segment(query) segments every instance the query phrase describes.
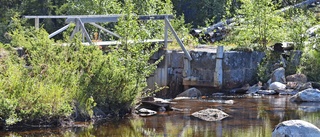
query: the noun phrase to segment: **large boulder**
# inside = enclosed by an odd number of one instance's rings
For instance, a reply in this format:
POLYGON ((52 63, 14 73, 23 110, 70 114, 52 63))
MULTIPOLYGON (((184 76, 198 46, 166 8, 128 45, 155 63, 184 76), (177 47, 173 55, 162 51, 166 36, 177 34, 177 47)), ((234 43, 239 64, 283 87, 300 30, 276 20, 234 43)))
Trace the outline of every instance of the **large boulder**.
POLYGON ((268 89, 271 90, 279 91, 280 90, 285 90, 286 89, 286 85, 282 83, 278 82, 274 82, 270 84, 268 89))
POLYGON ((288 120, 290 121, 285 121, 278 124, 275 128, 272 133, 272 137, 320 137, 320 129, 318 128, 314 125, 308 122, 301 120, 288 120))
POLYGON ((201 91, 195 88, 192 88, 188 89, 176 96, 179 97, 201 97, 201 91))
POLYGON ((290 98, 291 101, 300 102, 320 102, 320 91, 318 89, 314 89, 311 88, 304 90, 296 94, 290 98))
POLYGON ((271 83, 275 82, 286 83, 285 73, 285 69, 282 67, 281 67, 277 69, 272 72, 271 77, 271 83))
POLYGON ((290 75, 286 77, 286 81, 288 82, 292 82, 305 83, 307 82, 307 78, 306 75, 302 74, 292 74, 294 75, 290 75))
POLYGON ((294 89, 300 91, 310 88, 313 88, 313 84, 310 82, 305 83, 295 82, 287 82, 286 84, 286 88, 289 89, 294 89))
POLYGON ((192 117, 193 116, 206 121, 220 121, 225 118, 229 116, 228 114, 218 109, 214 109, 208 108, 209 109, 201 110, 197 112, 192 113, 192 117))

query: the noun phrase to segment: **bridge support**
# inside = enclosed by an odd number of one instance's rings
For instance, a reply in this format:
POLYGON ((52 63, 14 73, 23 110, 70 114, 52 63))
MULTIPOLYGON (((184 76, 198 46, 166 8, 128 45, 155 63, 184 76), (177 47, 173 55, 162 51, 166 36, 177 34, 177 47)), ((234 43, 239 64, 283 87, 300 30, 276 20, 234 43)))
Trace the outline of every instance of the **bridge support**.
POLYGON ((223 61, 222 63, 223 60, 224 48, 223 46, 218 46, 216 56, 216 65, 214 73, 214 86, 217 87, 219 88, 217 89, 221 89, 223 84, 223 69, 222 65, 223 61))

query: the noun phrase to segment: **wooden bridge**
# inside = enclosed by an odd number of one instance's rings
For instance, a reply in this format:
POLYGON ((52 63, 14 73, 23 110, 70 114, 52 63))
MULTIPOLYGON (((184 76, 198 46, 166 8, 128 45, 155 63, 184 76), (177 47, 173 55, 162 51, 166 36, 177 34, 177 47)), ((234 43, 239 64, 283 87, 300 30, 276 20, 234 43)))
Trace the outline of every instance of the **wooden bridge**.
MULTIPOLYGON (((24 16, 25 18, 30 19, 34 19, 35 21, 35 28, 39 28, 39 23, 40 19, 65 19, 66 25, 59 29, 49 35, 49 39, 64 31, 72 24, 76 24, 70 37, 71 40, 74 37, 76 33, 81 32, 84 38, 83 39, 83 44, 86 45, 97 45, 101 46, 118 45, 122 43, 119 41, 103 41, 95 42, 91 39, 89 34, 86 29, 84 24, 90 24, 95 27, 107 33, 120 39, 121 39, 121 36, 97 24, 98 23, 118 22, 119 20, 123 15, 119 15, 117 14, 115 15, 74 15, 52 16, 24 16)), ((172 42, 172 40, 168 40, 168 30, 170 30, 183 51, 188 61, 191 61, 192 59, 189 53, 186 49, 184 45, 169 21, 169 19, 173 19, 173 15, 140 15, 136 17, 139 19, 137 20, 164 20, 165 24, 164 29, 164 38, 162 39, 156 39, 139 41, 139 42, 144 43, 163 43, 165 48, 166 47, 167 47, 168 42, 172 42)), ((131 40, 127 41, 130 43, 134 43, 135 42, 131 40)))

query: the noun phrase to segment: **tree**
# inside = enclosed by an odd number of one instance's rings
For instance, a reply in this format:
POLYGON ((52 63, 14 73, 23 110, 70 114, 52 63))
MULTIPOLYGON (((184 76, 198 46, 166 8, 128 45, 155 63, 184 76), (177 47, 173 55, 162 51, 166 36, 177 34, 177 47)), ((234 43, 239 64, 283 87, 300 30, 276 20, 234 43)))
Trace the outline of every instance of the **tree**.
POLYGON ((275 4, 270 0, 261 0, 257 1, 253 0, 241 0, 242 4, 240 8, 236 11, 238 19, 239 25, 233 26, 230 34, 226 40, 239 46, 244 46, 246 47, 251 46, 254 44, 263 49, 266 49, 268 43, 273 42, 281 41, 283 38, 284 30, 282 24, 285 20, 281 15, 277 13, 276 8, 277 4, 275 4))

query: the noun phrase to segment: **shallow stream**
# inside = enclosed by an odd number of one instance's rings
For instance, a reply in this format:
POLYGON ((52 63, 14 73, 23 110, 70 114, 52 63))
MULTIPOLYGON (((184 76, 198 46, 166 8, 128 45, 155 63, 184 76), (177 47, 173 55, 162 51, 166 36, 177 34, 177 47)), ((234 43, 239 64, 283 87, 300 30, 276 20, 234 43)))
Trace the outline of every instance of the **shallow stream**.
POLYGON ((160 113, 155 116, 145 117, 141 117, 134 115, 127 119, 116 122, 109 122, 98 125, 90 125, 90 123, 79 123, 80 127, 74 128, 41 129, 31 130, 26 130, 22 129, 17 131, 0 131, 0 136, 28 136, 32 137, 45 136, 76 136, 105 137, 109 136, 118 137, 158 136, 179 137, 177 136, 186 137, 258 137, 266 137, 271 136, 272 129, 280 122, 293 119, 302 119, 320 127, 320 112, 318 112, 320 105, 317 103, 306 103, 298 104, 289 101, 289 96, 281 96, 278 95, 274 96, 254 97, 234 96, 205 99, 181 100, 172 100, 178 103, 172 106, 176 108, 184 109, 186 111, 171 111, 160 113), (227 113, 231 116, 218 122, 209 122, 198 119, 191 116, 191 113, 208 108, 217 108, 227 113), (215 103, 211 101, 212 99, 219 100, 234 100, 234 104, 227 104, 215 103))

